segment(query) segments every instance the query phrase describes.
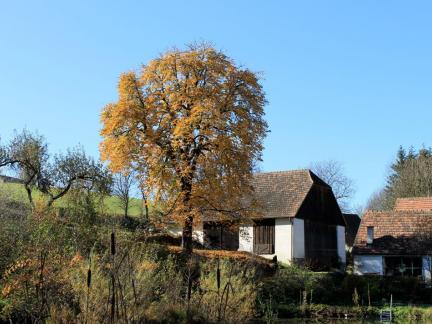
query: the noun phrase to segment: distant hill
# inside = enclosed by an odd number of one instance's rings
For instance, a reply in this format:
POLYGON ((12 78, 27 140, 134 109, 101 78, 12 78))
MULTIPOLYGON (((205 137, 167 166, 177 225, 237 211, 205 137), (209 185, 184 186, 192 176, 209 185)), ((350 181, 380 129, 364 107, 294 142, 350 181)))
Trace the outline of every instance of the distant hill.
POLYGON ((0 175, 0 183, 14 183, 21 184, 24 182, 21 179, 13 177, 2 175, 0 175))

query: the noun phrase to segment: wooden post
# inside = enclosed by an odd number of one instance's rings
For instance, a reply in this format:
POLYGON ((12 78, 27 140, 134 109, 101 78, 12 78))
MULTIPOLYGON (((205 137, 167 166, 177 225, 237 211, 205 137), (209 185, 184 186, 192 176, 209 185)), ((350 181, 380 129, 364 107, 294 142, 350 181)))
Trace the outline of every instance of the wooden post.
POLYGON ((391 293, 390 304, 390 321, 392 321, 392 295, 391 293))

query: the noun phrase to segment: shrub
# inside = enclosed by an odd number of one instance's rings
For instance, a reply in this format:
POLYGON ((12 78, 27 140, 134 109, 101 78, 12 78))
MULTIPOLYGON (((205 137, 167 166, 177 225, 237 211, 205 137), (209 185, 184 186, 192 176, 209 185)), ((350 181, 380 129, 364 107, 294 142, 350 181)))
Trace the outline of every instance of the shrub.
POLYGON ((116 322, 143 322, 147 321, 162 322, 180 322, 184 321, 209 322, 243 322, 254 315, 255 287, 253 283, 254 273, 232 262, 221 261, 219 270, 219 287, 218 283, 217 266, 216 261, 202 262, 196 260, 185 264, 177 256, 167 255, 164 247, 153 244, 134 243, 118 248, 114 258, 107 253, 101 256, 94 255, 90 264, 91 274, 91 286, 87 286, 87 280, 89 265, 87 261, 81 260, 70 273, 70 284, 76 297, 78 308, 77 318, 81 321, 99 322, 111 316, 110 312, 111 306, 107 301, 111 300, 113 290, 110 282, 113 275, 115 282, 115 314, 116 322), (187 297, 187 278, 191 278, 193 282, 190 301, 187 297))
POLYGON ((199 280, 199 286, 192 296, 192 303, 194 306, 194 310, 204 322, 224 322, 241 323, 253 317, 255 308, 256 292, 255 273, 252 269, 231 261, 223 260, 212 260, 201 264, 201 274, 199 280))

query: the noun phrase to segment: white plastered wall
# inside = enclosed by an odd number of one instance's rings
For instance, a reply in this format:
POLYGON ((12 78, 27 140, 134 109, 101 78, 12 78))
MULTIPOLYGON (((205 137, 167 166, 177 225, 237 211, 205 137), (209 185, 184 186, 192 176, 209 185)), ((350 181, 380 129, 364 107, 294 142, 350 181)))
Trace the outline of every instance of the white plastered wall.
MULTIPOLYGON (((199 224, 194 226, 193 231, 193 239, 197 241, 202 244, 204 243, 203 225, 201 223, 199 224)), ((170 235, 177 237, 181 237, 182 235, 183 230, 180 226, 176 225, 172 225, 168 227, 168 231, 170 235)))
POLYGON ((194 240, 198 241, 200 244, 204 244, 204 239, 203 224, 201 223, 197 225, 196 225, 193 231, 193 236, 194 240))
POLYGON ((292 258, 292 220, 289 218, 280 218, 275 220, 275 254, 279 262, 287 263, 291 262, 292 258))
MULTIPOLYGON (((276 255, 279 262, 288 263, 292 260, 292 222, 290 218, 279 218, 275 220, 275 254, 266 254, 261 256, 271 259, 276 255)), ((246 225, 240 227, 239 234, 239 251, 253 252, 253 225, 246 225)))
POLYGON ((341 263, 346 264, 346 258, 345 239, 345 228, 344 226, 340 226, 338 225, 336 229, 337 231, 337 246, 338 256, 341 262, 341 263))
POLYGON ((294 218, 293 223, 292 236, 293 234, 293 241, 292 239, 293 245, 292 249, 293 253, 293 258, 296 259, 304 259, 305 257, 305 238, 304 225, 304 221, 305 220, 301 219, 294 218))
POLYGON ((253 225, 244 225, 239 227, 239 251, 253 252, 253 225))
POLYGON ((354 274, 358 275, 375 274, 379 275, 383 275, 383 257, 380 255, 354 255, 354 274))

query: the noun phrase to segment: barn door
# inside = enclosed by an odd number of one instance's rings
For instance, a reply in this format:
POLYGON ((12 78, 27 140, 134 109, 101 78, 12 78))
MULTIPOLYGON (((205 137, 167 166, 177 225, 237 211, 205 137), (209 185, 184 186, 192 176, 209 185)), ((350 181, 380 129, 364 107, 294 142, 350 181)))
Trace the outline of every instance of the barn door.
POLYGON ((255 222, 254 228, 253 239, 253 249, 254 253, 259 254, 274 254, 275 246, 275 219, 266 219, 264 220, 260 220, 255 222))

